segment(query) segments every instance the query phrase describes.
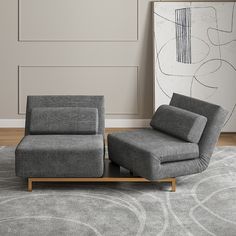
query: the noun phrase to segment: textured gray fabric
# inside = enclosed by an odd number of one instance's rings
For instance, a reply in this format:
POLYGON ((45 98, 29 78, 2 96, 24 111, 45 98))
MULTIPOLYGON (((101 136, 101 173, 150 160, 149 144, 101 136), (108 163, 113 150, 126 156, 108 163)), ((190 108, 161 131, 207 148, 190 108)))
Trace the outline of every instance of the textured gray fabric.
POLYGON ((104 157, 103 135, 26 135, 18 146, 15 153, 16 163, 16 175, 23 177, 101 177, 103 174, 104 164, 103 155, 104 157))
MULTIPOLYGON (((104 163, 103 159, 104 155, 104 96, 28 96, 27 100, 25 136, 21 142, 17 147, 15 156, 16 162, 16 175, 23 177, 100 177, 103 175, 104 163), (32 116, 32 109, 39 108, 51 110, 53 114, 48 114, 48 119, 53 119, 52 116, 59 113, 67 111, 68 107, 73 108, 88 108, 97 109, 98 113, 98 135, 76 135, 71 131, 72 135, 29 135, 32 121, 37 123, 41 117, 32 116)), ((69 120, 70 116, 74 116, 78 117, 76 112, 68 111, 68 123, 61 127, 60 128, 67 131, 74 127, 73 121, 69 120)), ((46 127, 54 130, 61 126, 60 122, 55 121, 55 127, 46 127)), ((87 120, 92 114, 93 118, 95 113, 87 114, 87 120)), ((37 127, 37 132, 43 127, 37 127)))
POLYGON ((30 134, 96 134, 98 130, 98 112, 97 108, 63 107, 38 107, 32 109, 31 114, 31 120, 29 130, 30 134))
MULTIPOLYGON (((129 169, 135 173, 150 180, 155 180, 163 178, 182 176, 201 172, 206 169, 210 161, 210 159, 217 141, 222 127, 226 118, 227 112, 219 106, 195 99, 177 94, 174 94, 172 99, 170 105, 185 109, 201 115, 207 117, 207 123, 199 143, 199 158, 187 160, 181 160, 177 161, 172 158, 173 162, 161 162, 161 158, 156 158, 147 148, 141 148, 144 141, 136 140, 135 133, 126 132, 123 136, 128 136, 132 135, 134 140, 133 143, 127 143, 127 138, 120 136, 121 134, 113 134, 108 137, 109 158, 116 163, 129 169), (115 136, 120 135, 119 141, 115 136)), ((146 134, 146 129, 142 129, 138 131, 144 134, 142 139, 144 140, 145 135, 147 139, 150 134, 146 134)), ((171 144, 167 146, 168 139, 166 138, 167 143, 163 143, 163 149, 166 145, 166 151, 173 148, 171 144)), ((154 129, 153 132, 157 132, 154 129)))
POLYGON ((97 108, 98 110, 98 134, 100 134, 104 135, 104 127, 105 123, 104 112, 104 97, 102 96, 28 96, 27 99, 26 117, 25 134, 29 134, 29 128, 31 121, 31 112, 32 108, 41 107, 82 107, 97 108))
POLYGON ((109 158, 115 163, 130 170, 136 174, 151 180, 159 179, 160 174, 167 174, 169 173, 160 173, 160 169, 163 165, 168 164, 174 161, 179 164, 181 160, 185 160, 194 159, 199 157, 198 145, 194 143, 187 142, 177 138, 168 135, 159 131, 151 129, 142 129, 134 131, 130 131, 118 133, 108 134, 108 144, 109 158))
MULTIPOLYGON (((104 96, 28 96, 27 100, 25 136, 17 148, 15 156, 16 160, 16 175, 23 177, 99 177, 103 175, 104 163, 103 159, 104 153, 104 96), (54 108, 66 109, 63 112, 69 107, 78 108, 92 108, 98 110, 98 135, 76 135, 72 131, 73 135, 30 135, 30 128, 32 121, 32 109, 39 108, 47 108, 51 110, 54 108)), ((71 121, 67 120, 69 124, 65 124, 63 129, 67 129, 71 125, 71 121)), ((36 118, 33 116, 34 121, 38 121, 39 117, 36 118)), ((56 128, 61 125, 60 124, 56 124, 56 128)), ((49 117, 51 118, 52 114, 48 114, 49 117)), ((72 114, 68 114, 69 117, 72 114)))
POLYGON ((153 128, 162 131, 166 133, 177 137, 189 142, 198 143, 201 137, 203 131, 205 127, 207 120, 207 118, 198 114, 183 109, 176 107, 167 105, 163 105, 158 108, 153 117, 150 124, 153 128))
POLYGON ((201 174, 177 178, 177 188, 175 193, 169 192, 170 184, 146 183, 52 183, 40 183, 34 184, 32 193, 27 192, 27 182, 23 179, 15 176, 14 169, 15 164, 14 153, 14 148, 6 147, 0 149, 0 236, 43 236, 47 235, 54 236, 92 236, 96 235, 103 236, 155 236, 159 235, 166 236, 182 236, 191 235, 197 236, 216 235, 235 236, 236 228, 236 211, 235 206, 236 190, 235 186, 236 180, 236 147, 217 147, 207 170, 201 174))
MULTIPOLYGON (((197 99, 174 93, 170 102, 170 105, 184 109, 201 115, 207 117, 207 123, 199 142, 199 150, 200 158, 198 164, 198 168, 199 172, 206 169, 210 161, 211 156, 213 152, 226 118, 228 112, 221 107, 220 106, 203 101, 197 99)), ((191 165, 188 167, 191 169, 191 165)))

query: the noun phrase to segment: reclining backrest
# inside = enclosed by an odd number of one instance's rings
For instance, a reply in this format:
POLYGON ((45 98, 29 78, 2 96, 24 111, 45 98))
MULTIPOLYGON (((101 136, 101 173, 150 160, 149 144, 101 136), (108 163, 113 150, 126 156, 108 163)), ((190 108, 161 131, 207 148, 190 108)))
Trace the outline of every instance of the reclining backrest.
POLYGON ((200 140, 199 143, 199 152, 201 157, 203 157, 208 163, 212 154, 217 141, 219 137, 220 133, 225 121, 227 115, 227 111, 220 107, 220 106, 203 101, 193 98, 178 94, 174 93, 170 102, 170 105, 173 106, 177 107, 196 113, 206 117, 207 119, 207 123, 204 130, 200 140))
POLYGON ((25 131, 25 135, 27 135, 31 132, 29 132, 31 120, 31 111, 33 108, 46 107, 74 107, 93 108, 97 108, 98 112, 98 134, 100 134, 104 135, 105 120, 104 116, 104 96, 75 96, 77 95, 69 96, 61 96, 57 95, 59 96, 28 96, 27 99, 26 116, 25 131))

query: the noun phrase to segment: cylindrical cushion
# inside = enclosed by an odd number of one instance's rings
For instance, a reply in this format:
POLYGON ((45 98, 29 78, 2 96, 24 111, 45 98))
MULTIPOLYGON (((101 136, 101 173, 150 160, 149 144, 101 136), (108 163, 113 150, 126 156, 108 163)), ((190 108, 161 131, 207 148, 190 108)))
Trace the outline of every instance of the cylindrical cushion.
POLYGON ((96 134, 98 131, 98 112, 97 108, 72 107, 38 107, 32 109, 31 113, 30 134, 96 134))
POLYGON ((200 139, 207 122, 207 118, 203 116, 183 109, 176 107, 168 105, 163 105, 158 108, 153 117, 150 124, 153 128, 182 139, 186 141, 194 143, 198 143, 200 139))

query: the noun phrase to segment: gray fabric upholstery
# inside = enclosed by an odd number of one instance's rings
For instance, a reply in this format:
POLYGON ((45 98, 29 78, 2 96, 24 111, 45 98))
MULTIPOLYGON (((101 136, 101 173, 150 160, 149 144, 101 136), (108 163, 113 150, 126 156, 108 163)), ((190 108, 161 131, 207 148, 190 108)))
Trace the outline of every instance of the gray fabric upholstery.
POLYGON ((104 154, 103 135, 26 135, 16 149, 16 175, 23 177, 100 177, 103 175, 104 163, 104 154))
POLYGON ((153 129, 149 128, 150 129, 142 129, 135 131, 130 131, 118 133, 108 134, 108 144, 109 158, 115 163, 122 166, 143 177, 150 179, 155 179, 159 174, 158 170, 161 164, 173 162, 173 161, 178 162, 182 160, 186 160, 198 158, 199 154, 198 145, 194 143, 187 142, 169 135, 153 129))
POLYGON ((31 121, 29 129, 30 134, 96 134, 98 130, 98 112, 97 108, 63 107, 38 107, 32 109, 31 114, 31 121))
POLYGON ((139 129, 138 131, 112 134, 108 136, 108 142, 109 158, 115 163, 132 171, 137 175, 141 176, 150 180, 156 180, 164 178, 182 176, 201 172, 207 168, 213 151, 226 118, 227 112, 219 106, 178 94, 174 94, 170 103, 170 105, 196 113, 206 117, 208 120, 200 140, 198 144, 188 143, 156 130, 139 129), (181 152, 186 153, 188 152, 186 150, 190 151, 189 159, 181 155, 181 152), (196 152, 196 146, 198 146, 198 155, 196 152), (178 155, 182 157, 178 160, 177 160, 178 155), (197 156, 193 157, 194 152, 197 156), (155 146, 157 150, 155 154, 155 146), (165 155, 166 159, 164 158, 163 154, 165 155), (177 140, 174 143, 173 140, 177 140), (180 142, 178 147, 178 141, 180 142), (186 146, 187 144, 192 146, 186 146))
MULTIPOLYGON (((140 129, 142 130, 124 132, 111 134, 108 135, 109 144, 112 146, 112 142, 114 143, 118 142, 125 143, 129 148, 134 149, 134 152, 138 152, 143 150, 151 155, 161 163, 191 159, 198 158, 199 154, 198 145, 194 143, 187 142, 164 133, 148 128, 150 129, 140 129)), ((119 152, 124 152, 123 148, 118 151, 119 152)), ((114 157, 111 155, 111 159, 114 157)), ((128 156, 125 158, 129 158, 128 156)))
POLYGON ((176 107, 168 105, 163 105, 158 108, 153 117, 150 124, 153 128, 162 131, 166 133, 180 138, 186 141, 192 142, 194 143, 198 143, 200 139, 206 124, 207 120, 207 118, 203 116, 183 109, 176 107))
POLYGON ((102 96, 28 96, 27 98, 26 119, 25 130, 25 134, 28 135, 29 133, 29 129, 31 121, 31 112, 32 108, 41 107, 82 107, 97 108, 98 110, 98 134, 104 134, 105 119, 104 116, 104 97, 102 96))
POLYGON ((207 123, 199 142, 199 150, 200 158, 199 160, 201 168, 200 169, 201 171, 206 169, 209 163, 215 146, 219 137, 221 130, 223 126, 228 112, 221 107, 220 106, 203 101, 197 99, 174 93, 170 102, 170 105, 184 109, 204 116, 207 118, 207 123))
MULTIPOLYGON (((16 163, 15 170, 17 176, 24 177, 101 177, 104 169, 104 96, 28 96, 27 100, 25 136, 16 149, 15 155, 16 163), (56 115, 61 112, 64 114, 67 110, 68 112, 67 116, 68 118, 67 122, 62 124, 55 120, 55 127, 45 127, 51 130, 55 130, 62 129, 64 133, 69 133, 71 134, 56 135, 44 134, 45 129, 41 123, 36 124, 39 120, 41 115, 37 114, 36 118, 33 110, 33 116, 31 111, 36 108, 36 114, 39 107, 43 114, 47 110, 51 110, 51 113, 46 115, 48 119, 56 119, 56 115), (81 118, 91 119, 95 116, 94 109, 98 111, 98 134, 87 135, 79 135, 75 134, 73 129, 76 124, 74 122, 81 118), (82 108, 86 108, 86 117, 82 117, 78 116, 77 111, 79 114, 82 108), (30 129, 36 130, 39 134, 41 128, 43 134, 35 135, 30 135, 30 129), (75 108, 72 113, 71 108, 75 108), (70 112, 68 111, 68 107, 70 107, 70 112), (32 123, 36 122, 32 127, 32 123), (91 111, 88 116, 88 111, 91 111), (69 119, 74 117, 74 120, 69 119)), ((83 128, 80 125, 77 130, 83 128)), ((50 124, 54 125, 50 120, 50 124)), ((83 129, 88 127, 87 125, 83 129)))

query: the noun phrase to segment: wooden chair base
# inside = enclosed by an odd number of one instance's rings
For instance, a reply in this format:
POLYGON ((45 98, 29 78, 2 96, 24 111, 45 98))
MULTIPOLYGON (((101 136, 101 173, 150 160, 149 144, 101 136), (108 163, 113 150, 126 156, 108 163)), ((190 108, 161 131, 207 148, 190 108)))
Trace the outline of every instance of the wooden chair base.
MULTIPOLYGON (((117 165, 113 163, 108 159, 105 159, 105 161, 104 176, 99 178, 50 178, 38 177, 40 178, 33 177, 29 177, 28 180, 28 191, 32 192, 33 186, 33 182, 150 182, 150 181, 144 178, 138 176, 134 176, 134 174, 128 170, 117 165)), ((167 179, 162 179, 152 182, 160 182, 158 183, 164 182, 171 183, 171 191, 174 192, 176 191, 176 179, 174 178, 165 178, 167 179)))
POLYGON ((174 192, 176 191, 176 179, 174 178, 170 178, 162 179, 155 181, 150 181, 144 178, 138 177, 122 177, 118 178, 114 177, 110 177, 92 178, 30 178, 32 177, 28 178, 28 191, 31 192, 33 188, 33 182, 154 182, 161 183, 165 182, 167 183, 171 183, 171 191, 174 192))

